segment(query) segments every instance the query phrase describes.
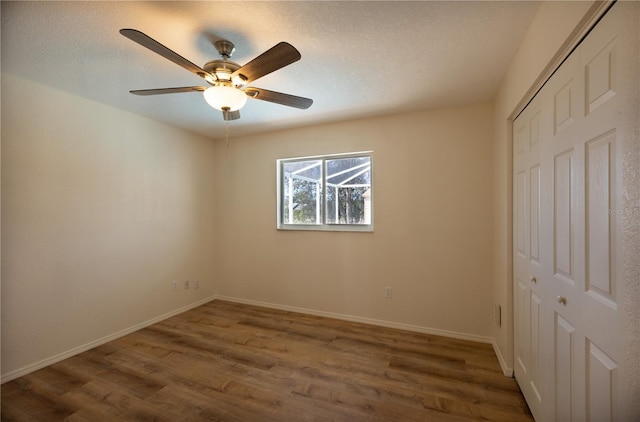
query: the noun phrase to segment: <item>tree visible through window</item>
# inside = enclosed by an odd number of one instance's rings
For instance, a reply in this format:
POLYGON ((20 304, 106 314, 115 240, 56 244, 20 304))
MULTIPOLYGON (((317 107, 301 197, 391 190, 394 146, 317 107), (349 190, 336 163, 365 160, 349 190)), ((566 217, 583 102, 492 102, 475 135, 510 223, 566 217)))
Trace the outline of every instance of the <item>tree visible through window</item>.
POLYGON ((279 160, 279 228, 295 228, 285 226, 323 226, 328 229, 332 226, 340 225, 347 226, 372 226, 371 188, 372 158, 370 153, 355 154, 295 159, 279 160))

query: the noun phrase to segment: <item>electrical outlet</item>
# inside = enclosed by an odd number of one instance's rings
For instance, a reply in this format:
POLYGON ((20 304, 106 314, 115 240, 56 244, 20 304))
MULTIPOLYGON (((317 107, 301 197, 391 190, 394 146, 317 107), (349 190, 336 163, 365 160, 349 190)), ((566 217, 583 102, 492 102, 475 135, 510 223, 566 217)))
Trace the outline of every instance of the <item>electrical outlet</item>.
POLYGON ((493 315, 494 319, 494 323, 499 327, 501 326, 501 305, 497 304, 495 304, 494 307, 494 311, 493 315))
POLYGON ((178 282, 174 280, 172 283, 172 288, 174 291, 177 290, 177 286, 178 282))
POLYGON ((385 298, 392 298, 392 288, 390 287, 386 287, 385 290, 385 298))
POLYGON ((194 280, 194 289, 199 289, 199 282, 198 280, 194 280))
POLYGON ((184 283, 184 289, 189 289, 189 280, 185 280, 184 283))

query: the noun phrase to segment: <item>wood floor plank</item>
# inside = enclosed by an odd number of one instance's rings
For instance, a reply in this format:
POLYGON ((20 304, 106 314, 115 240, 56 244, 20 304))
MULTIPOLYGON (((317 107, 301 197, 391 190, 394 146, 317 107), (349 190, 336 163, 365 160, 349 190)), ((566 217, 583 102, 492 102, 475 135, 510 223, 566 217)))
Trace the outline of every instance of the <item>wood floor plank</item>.
POLYGON ((533 421, 515 380, 504 377, 490 345, 235 303, 214 301, 2 385, 2 421, 261 421, 432 421, 455 422, 486 421, 533 421))

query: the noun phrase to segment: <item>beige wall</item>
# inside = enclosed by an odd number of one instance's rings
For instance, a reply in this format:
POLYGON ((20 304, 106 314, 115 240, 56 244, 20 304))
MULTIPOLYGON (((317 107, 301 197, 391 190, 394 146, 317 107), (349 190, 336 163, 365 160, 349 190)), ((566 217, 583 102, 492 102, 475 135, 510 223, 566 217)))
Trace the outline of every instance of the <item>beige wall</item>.
POLYGON ((513 351, 512 264, 511 260, 512 234, 511 226, 512 210, 512 185, 511 180, 512 164, 511 132, 510 117, 527 92, 591 6, 593 2, 583 1, 575 2, 543 2, 519 49, 499 89, 495 102, 495 135, 493 145, 493 155, 494 171, 493 175, 494 209, 493 220, 495 220, 493 254, 493 303, 500 304, 503 309, 503 323, 501 327, 494 326, 491 336, 495 338, 503 367, 508 373, 513 366, 513 351))
POLYGON ((488 340, 491 334, 492 262, 492 173, 493 107, 489 104, 477 105, 325 125, 232 139, 227 152, 224 140, 216 143, 216 182, 219 240, 216 244, 217 293, 223 296, 398 324, 488 340), (375 233, 313 232, 276 231, 276 159, 283 158, 365 150, 374 151, 375 233), (393 287, 393 299, 384 299, 385 286, 393 287))
POLYGON ((214 208, 213 175, 213 142, 147 119, 27 81, 7 74, 2 74, 2 377, 40 366, 60 354, 79 349, 96 341, 210 297, 213 289, 213 268, 212 264, 214 208), (202 285, 199 289, 173 291, 171 282, 198 279, 202 285))
POLYGON ((305 128, 231 140, 228 152, 223 141, 216 143, 155 122, 10 75, 2 74, 2 372, 5 381, 211 297, 215 293, 235 298, 336 314, 489 341, 491 332, 491 178, 492 106, 487 104, 305 128), (374 233, 286 232, 276 231, 275 164, 277 158, 361 150, 374 150, 376 226, 374 233), (172 291, 172 280, 200 279, 201 289, 172 291), (386 285, 394 289, 393 299, 383 298, 386 285))

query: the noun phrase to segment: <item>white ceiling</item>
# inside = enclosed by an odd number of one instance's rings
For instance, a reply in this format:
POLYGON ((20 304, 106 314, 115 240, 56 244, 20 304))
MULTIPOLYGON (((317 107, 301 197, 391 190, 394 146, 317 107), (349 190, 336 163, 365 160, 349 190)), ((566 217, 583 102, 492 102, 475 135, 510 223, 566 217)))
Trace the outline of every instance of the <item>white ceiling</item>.
POLYGON ((209 107, 199 92, 143 97, 129 94, 128 90, 199 85, 204 81, 186 70, 120 35, 120 28, 138 29, 198 65, 219 57, 210 40, 216 38, 230 39, 237 48, 231 60, 244 64, 280 41, 288 41, 301 52, 301 60, 253 82, 252 86, 312 98, 315 102, 307 111, 251 99, 241 111, 241 119, 228 124, 231 136, 315 123, 488 101, 492 99, 538 7, 539 2, 455 1, 389 2, 241 2, 235 1, 177 2, 1 2, 2 71, 214 138, 223 137, 225 126, 220 112, 209 107))

